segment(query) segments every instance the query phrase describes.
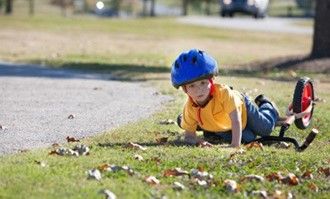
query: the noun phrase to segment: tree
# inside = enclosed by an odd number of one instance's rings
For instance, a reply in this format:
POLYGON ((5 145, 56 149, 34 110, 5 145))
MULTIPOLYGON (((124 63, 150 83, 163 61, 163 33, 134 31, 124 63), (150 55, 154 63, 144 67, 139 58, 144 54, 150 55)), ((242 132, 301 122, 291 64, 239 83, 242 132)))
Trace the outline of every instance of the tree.
POLYGON ((211 13, 210 8, 211 4, 211 0, 205 0, 206 5, 205 6, 205 13, 206 15, 210 15, 211 13))
POLYGON ((31 16, 34 15, 34 6, 35 8, 34 0, 29 0, 29 13, 31 16))
POLYGON ((150 12, 150 16, 155 16, 155 0, 151 0, 150 12))
POLYGON ((12 7, 13 4, 13 0, 6 0, 5 14, 11 14, 13 10, 12 7))
POLYGON ((330 17, 330 0, 317 0, 316 5, 316 9, 314 23, 313 48, 312 46, 311 58, 315 58, 330 57, 330 25, 329 21, 330 17))
POLYGON ((189 0, 182 0, 182 15, 185 16, 188 14, 188 8, 189 0))

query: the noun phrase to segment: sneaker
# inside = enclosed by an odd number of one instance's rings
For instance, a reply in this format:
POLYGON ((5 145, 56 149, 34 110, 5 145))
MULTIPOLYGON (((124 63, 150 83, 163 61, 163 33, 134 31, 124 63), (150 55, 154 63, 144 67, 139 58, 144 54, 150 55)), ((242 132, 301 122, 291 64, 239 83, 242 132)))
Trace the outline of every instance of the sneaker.
POLYGON ((267 103, 271 104, 276 112, 276 113, 279 118, 279 110, 275 103, 270 100, 262 94, 261 94, 257 96, 254 101, 255 101, 256 105, 259 107, 261 107, 262 104, 267 103))

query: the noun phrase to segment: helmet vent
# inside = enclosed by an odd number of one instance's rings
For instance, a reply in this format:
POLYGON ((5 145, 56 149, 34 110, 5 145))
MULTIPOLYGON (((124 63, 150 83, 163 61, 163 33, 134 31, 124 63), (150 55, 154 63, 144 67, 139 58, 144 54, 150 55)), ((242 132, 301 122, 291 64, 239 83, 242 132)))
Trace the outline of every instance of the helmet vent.
POLYGON ((203 55, 203 51, 199 50, 198 49, 198 53, 202 55, 203 55))
POLYGON ((175 68, 179 68, 179 65, 177 61, 175 63, 175 68))
POLYGON ((197 57, 195 55, 192 59, 192 63, 195 64, 197 61, 197 57))

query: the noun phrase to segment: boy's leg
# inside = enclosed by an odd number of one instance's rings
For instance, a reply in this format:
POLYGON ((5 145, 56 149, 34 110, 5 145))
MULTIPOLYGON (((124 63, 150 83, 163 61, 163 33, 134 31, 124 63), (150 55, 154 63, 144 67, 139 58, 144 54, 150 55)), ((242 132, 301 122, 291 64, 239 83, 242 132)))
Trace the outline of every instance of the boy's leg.
POLYGON ((266 102, 267 103, 262 103, 260 107, 259 108, 254 105, 249 99, 249 98, 245 96, 245 101, 247 112, 247 128, 253 131, 256 135, 265 136, 270 135, 273 130, 274 130, 276 122, 278 118, 279 117, 278 112, 274 106, 270 103, 266 102))

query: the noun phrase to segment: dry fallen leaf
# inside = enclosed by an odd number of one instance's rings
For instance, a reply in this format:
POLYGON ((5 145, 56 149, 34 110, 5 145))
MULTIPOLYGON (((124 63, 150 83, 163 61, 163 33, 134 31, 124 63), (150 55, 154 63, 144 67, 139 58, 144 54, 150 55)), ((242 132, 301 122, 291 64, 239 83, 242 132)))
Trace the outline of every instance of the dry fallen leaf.
POLYGON ((48 165, 43 161, 39 161, 35 160, 34 162, 42 167, 46 167, 48 165))
POLYGON ((305 171, 301 177, 301 178, 306 179, 313 179, 313 175, 311 171, 307 170, 308 171, 305 171))
POLYGON ((279 172, 275 173, 272 173, 266 176, 266 179, 270 180, 268 181, 273 181, 275 180, 279 182, 282 182, 284 184, 293 185, 297 185, 299 184, 299 180, 297 176, 296 178, 296 175, 292 173, 290 173, 286 176, 284 176, 279 172))
POLYGON ((209 148, 213 146, 212 144, 206 141, 201 141, 203 142, 198 143, 198 147, 205 148, 209 148))
POLYGON ((102 88, 100 87, 94 87, 93 90, 102 90, 102 88))
POLYGON ((135 143, 131 142, 128 144, 128 147, 136 149, 143 150, 143 151, 147 149, 147 148, 135 143))
POLYGON ((173 189, 176 190, 180 191, 185 189, 185 186, 182 184, 178 182, 174 182, 173 185, 173 189))
POLYGON ((255 148, 259 148, 259 149, 263 150, 263 144, 258 142, 253 142, 246 145, 247 150, 248 149, 255 148))
POLYGON ((212 175, 205 171, 201 171, 198 169, 192 169, 190 173, 191 177, 196 178, 200 180, 206 180, 213 179, 213 175, 212 175))
POLYGON ((275 192, 273 193, 271 198, 278 199, 287 199, 287 198, 283 192, 279 190, 275 190, 275 192))
POLYGON ((326 177, 329 177, 330 175, 330 167, 326 168, 324 168, 320 167, 318 170, 319 173, 321 173, 325 174, 326 177))
POLYGON ((289 173, 288 176, 285 177, 281 179, 281 182, 285 184, 293 185, 297 185, 299 184, 299 180, 297 176, 296 178, 296 175, 292 173, 289 173))
POLYGON ((235 156, 240 154, 244 154, 246 152, 243 148, 239 148, 239 149, 230 154, 230 158, 228 159, 231 159, 235 156))
POLYGON ((134 175, 134 170, 132 169, 128 166, 124 165, 123 167, 122 165, 122 170, 126 171, 129 175, 134 175))
POLYGON ((236 182, 237 181, 226 179, 224 182, 225 188, 226 186, 227 191, 232 192, 238 192, 238 186, 236 182))
POLYGON ((196 179, 197 184, 200 186, 205 188, 208 187, 208 184, 206 180, 204 180, 196 179))
POLYGON ((281 173, 279 172, 274 173, 276 172, 272 173, 266 176, 266 178, 268 181, 272 181, 276 180, 277 181, 282 181, 280 180, 284 178, 283 177, 281 173))
POLYGON ((58 155, 56 151, 57 150, 53 150, 48 153, 50 155, 58 155))
POLYGON ((61 146, 57 143, 54 143, 53 142, 52 147, 56 148, 54 147, 58 147, 61 146))
POLYGON ((156 177, 152 176, 147 176, 145 179, 146 182, 150 185, 156 185, 160 184, 160 182, 156 177))
POLYGON ((276 149, 277 148, 287 149, 291 147, 291 144, 290 144, 286 142, 281 142, 275 145, 276 149))
POLYGON ((81 155, 89 155, 89 152, 90 150, 88 146, 81 144, 77 145, 73 148, 73 150, 78 152, 80 156, 81 155))
POLYGON ((100 179, 101 181, 101 172, 97 169, 91 169, 93 170, 89 170, 87 171, 88 177, 88 179, 95 179, 99 181, 100 179))
POLYGON ((160 124, 167 125, 172 124, 176 124, 174 123, 176 122, 171 119, 164 119, 166 120, 162 120, 158 123, 160 124))
POLYGON ((115 165, 111 164, 112 165, 105 163, 100 165, 96 168, 98 169, 102 172, 116 172, 121 170, 124 169, 120 166, 115 165))
POLYGON ((105 195, 106 199, 116 199, 117 198, 115 194, 109 190, 105 189, 103 190, 101 190, 100 193, 105 195))
POLYGON ((0 125, 0 130, 4 130, 8 129, 6 126, 0 125))
POLYGON ((141 155, 135 154, 134 157, 134 159, 139 161, 143 161, 144 159, 141 155))
POLYGON ((96 168, 102 172, 107 171, 112 168, 110 166, 110 165, 106 163, 100 165, 96 168))
POLYGON ((67 142, 80 142, 80 140, 78 139, 73 138, 75 137, 71 137, 67 136, 66 138, 67 142))
POLYGON ((246 180, 250 181, 254 180, 262 182, 264 181, 264 177, 258 175, 250 174, 252 175, 247 175, 243 177, 241 181, 245 181, 246 180))
POLYGON ((63 147, 53 150, 50 153, 49 151, 49 155, 54 155, 54 154, 62 156, 66 155, 71 156, 88 155, 89 155, 89 151, 90 151, 89 147, 88 147, 84 145, 78 145, 71 149, 63 147))
POLYGON ((321 103, 325 103, 326 101, 327 100, 317 97, 314 99, 314 102, 321 103))
POLYGON ((295 71, 291 70, 287 71, 289 72, 290 76, 294 78, 297 77, 297 73, 295 71))
POLYGON ((154 157, 149 160, 152 161, 156 163, 158 166, 161 162, 161 159, 158 157, 154 157))
POLYGON ((163 175, 166 177, 175 176, 189 175, 189 172, 181 169, 182 168, 177 168, 173 169, 169 169, 165 170, 163 175))
POLYGON ((167 143, 168 139, 168 137, 159 137, 161 138, 156 138, 156 142, 159 144, 163 144, 167 143))
POLYGON ((319 188, 313 183, 311 183, 308 185, 309 189, 310 189, 316 192, 320 191, 319 190, 319 188))
POLYGON ((253 192, 250 194, 260 196, 264 199, 267 199, 268 197, 268 195, 266 191, 264 190, 259 190, 255 191, 251 191, 253 192))
POLYGON ((68 117, 68 119, 74 119, 75 117, 75 115, 74 114, 70 114, 68 117))

